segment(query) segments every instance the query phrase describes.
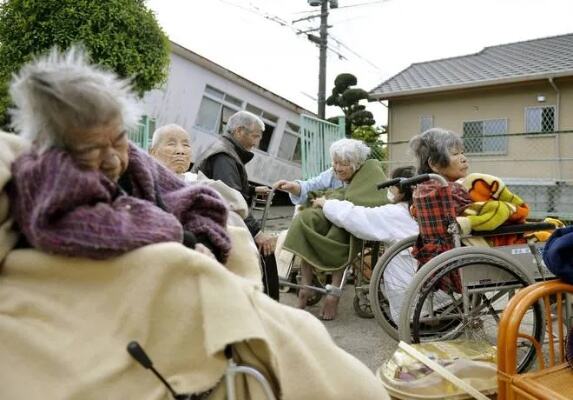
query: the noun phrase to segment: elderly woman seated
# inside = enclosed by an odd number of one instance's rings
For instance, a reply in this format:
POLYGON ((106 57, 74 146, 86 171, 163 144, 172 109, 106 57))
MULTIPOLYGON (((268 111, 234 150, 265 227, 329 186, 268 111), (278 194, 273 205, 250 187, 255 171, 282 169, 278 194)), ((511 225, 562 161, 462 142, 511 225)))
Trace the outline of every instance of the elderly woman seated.
MULTIPOLYGON (((385 180, 386 178, 379 162, 375 160, 367 160, 370 150, 362 141, 351 139, 342 139, 333 143, 329 149, 333 167, 308 181, 277 181, 274 186, 290 193, 291 201, 296 204, 302 204, 315 197, 312 192, 323 191, 320 195, 326 194, 328 198, 347 200, 357 205, 372 207, 384 204, 386 201, 376 189, 376 184, 385 180)), ((349 233, 333 224, 326 219, 321 207, 305 208, 294 219, 285 240, 284 248, 294 253, 302 258, 301 271, 303 285, 311 285, 314 271, 332 272, 332 284, 340 287, 344 270, 351 253, 351 237, 349 233)), ((327 295, 319 316, 326 321, 335 318, 339 298, 333 295, 327 295)), ((311 293, 310 289, 299 290, 298 307, 304 309, 311 293)))
POLYGON ((197 175, 189 172, 192 159, 192 149, 190 136, 184 128, 176 124, 167 124, 156 129, 153 134, 151 146, 149 151, 150 155, 186 182, 195 182, 197 179, 197 175))
MULTIPOLYGON (((275 302, 260 292, 258 284, 232 273, 230 264, 256 264, 256 256, 248 251, 233 227, 233 249, 225 228, 226 208, 216 193, 200 185, 188 185, 127 141, 126 129, 135 125, 138 117, 128 85, 113 74, 87 64, 82 53, 74 49, 64 55, 55 52, 24 67, 11 86, 14 105, 13 123, 20 134, 34 142, 30 151, 22 153, 28 147, 19 136, 0 133, 0 257, 2 264, 0 321, 0 399, 64 398, 69 399, 130 398, 157 400, 170 396, 166 389, 131 360, 125 350, 130 340, 140 341, 180 398, 225 398, 225 373, 229 357, 239 364, 256 365, 258 371, 266 377, 276 398, 340 398, 387 399, 381 382, 365 366, 336 346, 322 325, 308 315, 275 302), (6 249, 5 237, 13 222, 6 213, 6 193, 8 189, 12 215, 24 236, 26 248, 6 249), (225 265, 177 243, 181 241, 215 254, 225 265), (305 337, 305 342, 292 340, 295 332, 305 337), (299 385, 308 378, 313 385, 299 385)), ((242 377, 235 391, 238 399, 262 399, 262 390, 248 377, 242 377)))
POLYGON ((109 258, 149 244, 172 241, 181 243, 225 262, 231 246, 226 230, 227 210, 220 197, 211 189, 197 185, 189 186, 129 141, 127 131, 135 126, 140 116, 136 101, 127 81, 120 80, 116 75, 88 63, 83 51, 73 48, 63 55, 54 49, 47 57, 35 60, 24 67, 12 82, 10 90, 15 106, 12 115, 13 126, 18 133, 33 143, 32 150, 18 158, 12 166, 13 182, 8 189, 13 216, 26 241, 26 245, 51 253, 98 259, 109 258))

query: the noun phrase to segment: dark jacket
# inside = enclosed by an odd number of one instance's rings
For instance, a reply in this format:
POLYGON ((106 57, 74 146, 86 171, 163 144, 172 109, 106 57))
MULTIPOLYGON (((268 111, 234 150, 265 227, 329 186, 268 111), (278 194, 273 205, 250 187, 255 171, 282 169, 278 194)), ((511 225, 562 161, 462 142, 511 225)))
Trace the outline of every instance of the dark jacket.
POLYGON ((555 230, 547 242, 544 247, 543 260, 550 271, 554 273, 557 277, 570 284, 573 284, 573 226, 567 226, 567 227, 555 230))
MULTIPOLYGON (((200 171, 211 179, 220 180, 230 187, 239 191, 243 196, 249 205, 254 194, 254 187, 249 184, 247 172, 244 166, 254 157, 253 153, 245 149, 229 134, 224 134, 203 153, 196 162, 193 167, 192 172, 196 173, 200 171)), ((260 224, 250 213, 244 221, 253 237, 260 231, 260 224)))

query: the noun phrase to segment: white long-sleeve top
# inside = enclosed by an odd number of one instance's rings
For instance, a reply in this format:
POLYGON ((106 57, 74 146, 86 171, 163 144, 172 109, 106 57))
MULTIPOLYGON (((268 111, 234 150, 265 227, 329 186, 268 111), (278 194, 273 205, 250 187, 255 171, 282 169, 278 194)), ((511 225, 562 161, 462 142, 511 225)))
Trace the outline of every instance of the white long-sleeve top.
MULTIPOLYGON (((398 241, 417 234, 419 231, 417 222, 413 219, 409 212, 407 203, 390 204, 371 208, 355 205, 347 201, 335 200, 326 200, 323 208, 324 214, 329 221, 361 239, 384 242, 388 246, 398 241)), ((402 304, 407 286, 412 279, 417 269, 417 261, 413 258, 408 248, 391 259, 383 273, 385 294, 389 302, 392 319, 397 322, 399 318, 402 304)))
POLYGON ((291 194, 289 194, 291 201, 296 205, 304 203, 307 200, 309 192, 313 191, 329 189, 335 189, 344 186, 344 183, 336 177, 333 168, 329 168, 328 170, 324 171, 317 176, 304 181, 302 180, 295 180, 300 186, 300 193, 298 196, 291 194))
POLYGON ((334 224, 344 229, 353 235, 361 239, 366 240, 378 241, 386 243, 392 243, 410 236, 418 234, 419 231, 417 222, 412 217, 409 212, 407 203, 403 202, 395 204, 389 204, 377 207, 370 208, 361 206, 357 206, 348 201, 344 201, 331 199, 326 201, 323 208, 324 213, 327 219, 334 224))

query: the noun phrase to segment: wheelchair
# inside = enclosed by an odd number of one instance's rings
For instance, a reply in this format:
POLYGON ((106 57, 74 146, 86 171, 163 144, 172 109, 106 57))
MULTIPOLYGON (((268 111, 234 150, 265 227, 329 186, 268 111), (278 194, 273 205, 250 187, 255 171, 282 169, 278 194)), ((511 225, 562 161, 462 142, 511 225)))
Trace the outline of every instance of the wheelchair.
MULTIPOLYGON (((274 253, 269 256, 260 255, 260 260, 264 291, 268 295, 275 300, 279 301, 280 295, 280 290, 279 279, 276 260, 274 253)), ((272 203, 276 190, 277 189, 273 189, 267 193, 254 194, 250 206, 250 213, 259 216, 260 223, 262 232, 265 232, 266 226, 269 216, 272 203)))
MULTIPOLYGON (((298 290, 305 288, 312 290, 314 294, 307 300, 307 307, 317 304, 324 295, 332 295, 340 298, 344 288, 349 281, 353 281, 355 293, 353 300, 353 307, 355 312, 359 317, 368 319, 374 318, 369 299, 370 281, 374 266, 385 249, 381 242, 365 241, 352 236, 349 257, 344 267, 343 279, 340 286, 331 285, 326 275, 326 281, 322 282, 314 275, 312 285, 301 285, 299 273, 300 267, 300 258, 293 255, 288 262, 288 266, 281 276, 279 274, 279 283, 283 292, 287 292, 292 289, 298 290)), ((269 202, 267 201, 262 216, 263 226, 268 217, 269 202)), ((269 196, 270 200, 274 196, 275 188, 269 196)))
MULTIPOLYGON (((375 268, 370 290, 371 301, 377 321, 392 337, 410 343, 456 339, 463 336, 496 344, 500 316, 508 302, 519 289, 551 276, 550 272, 546 269, 539 255, 543 245, 531 240, 527 243, 493 248, 473 247, 461 247, 462 241, 479 236, 491 236, 522 233, 555 228, 549 223, 535 223, 504 226, 490 232, 474 232, 470 235, 462 235, 452 212, 448 212, 444 225, 444 240, 450 240, 453 248, 435 257, 418 269, 416 259, 411 258, 415 273, 410 274, 410 283, 404 278, 399 321, 393 319, 388 306, 391 301, 384 280, 384 274, 394 257, 401 253, 410 251, 419 237, 411 237, 395 244, 388 249, 375 268)), ((446 181, 440 175, 427 174, 387 184, 414 185, 432 179, 438 180, 441 185, 435 200, 451 211, 451 192, 446 181)), ((542 334, 543 316, 540 307, 533 305, 522 322, 522 330, 532 337, 540 338, 542 334)), ((518 370, 525 370, 535 358, 535 348, 524 341, 520 341, 518 370)), ((420 221, 423 216, 417 216, 421 226, 424 221, 420 221)), ((401 282, 394 282, 395 287, 401 282)))
POLYGON ((417 239, 417 235, 401 240, 386 248, 373 269, 370 281, 369 294, 369 303, 371 306, 372 313, 376 321, 385 332, 392 338, 397 341, 399 340, 398 326, 400 309, 402 299, 406 292, 418 265, 417 260, 411 255, 412 249, 415 244, 417 239), (397 257, 401 257, 403 261, 401 270, 397 272, 394 263, 397 257))
POLYGON ((282 287, 286 289, 294 289, 299 290, 303 288, 309 289, 313 291, 313 295, 307 300, 307 306, 311 306, 317 304, 324 295, 331 295, 341 298, 344 287, 352 280, 354 288, 353 308, 356 314, 361 318, 369 319, 374 317, 370 303, 369 293, 370 287, 370 281, 372 274, 372 265, 376 265, 380 255, 384 249, 381 243, 361 240, 351 236, 351 249, 349 257, 344 267, 343 277, 340 286, 336 286, 329 283, 327 274, 326 281, 322 282, 314 275, 312 285, 304 285, 300 284, 299 269, 298 265, 299 259, 297 256, 293 256, 284 277, 279 277, 279 282, 282 287))

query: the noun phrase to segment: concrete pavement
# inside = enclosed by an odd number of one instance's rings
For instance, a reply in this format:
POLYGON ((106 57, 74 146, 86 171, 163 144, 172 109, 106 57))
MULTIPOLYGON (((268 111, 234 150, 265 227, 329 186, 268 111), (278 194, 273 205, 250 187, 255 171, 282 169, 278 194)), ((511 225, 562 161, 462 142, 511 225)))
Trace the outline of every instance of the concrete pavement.
MULTIPOLYGON (((397 347, 397 343, 386 334, 374 319, 362 319, 355 314, 353 307, 354 289, 353 285, 346 285, 339 305, 337 318, 332 321, 321 321, 325 326, 336 343, 341 347, 367 365, 372 371, 376 371, 383 361, 389 357, 397 347)), ((272 232, 288 229, 294 209, 293 205, 281 207, 271 207, 265 230, 272 232)), ((292 291, 288 293, 281 293, 281 303, 292 306, 296 306, 296 294, 292 291)), ((307 311, 316 316, 320 313, 321 302, 314 306, 308 307, 307 311)), ((259 212, 255 211, 255 216, 259 212)))

